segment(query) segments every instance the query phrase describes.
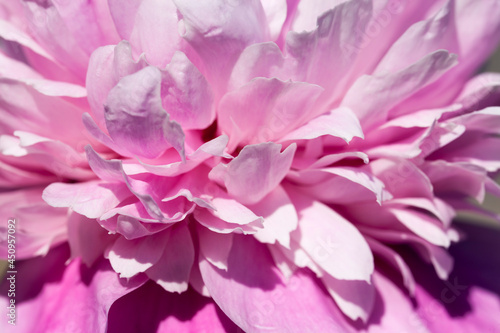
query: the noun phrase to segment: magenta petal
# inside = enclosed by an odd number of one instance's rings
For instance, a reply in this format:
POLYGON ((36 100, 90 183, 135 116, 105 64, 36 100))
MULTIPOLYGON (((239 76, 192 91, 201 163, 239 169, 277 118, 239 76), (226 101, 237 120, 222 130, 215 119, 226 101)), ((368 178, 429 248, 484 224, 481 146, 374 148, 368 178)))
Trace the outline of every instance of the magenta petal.
MULTIPOLYGON (((17 263, 16 286, 16 309, 18 318, 15 329, 19 332, 61 332, 69 330, 74 331, 81 327, 94 332, 106 332, 108 310, 114 301, 143 284, 145 280, 144 276, 129 280, 119 279, 106 260, 101 260, 91 268, 86 268, 78 259, 73 261, 66 267, 65 262, 69 257, 69 251, 67 246, 63 245, 55 249, 46 256, 17 263), (29 318, 38 318, 33 321, 29 318), (32 274, 35 270, 38 274, 32 274)), ((7 279, 0 287, 1 292, 0 299, 1 306, 5 309, 9 300, 7 296, 9 285, 7 279)), ((4 332, 11 331, 12 326, 3 319, 0 323, 0 329, 4 332)))
POLYGON ((298 272, 287 282, 275 266, 266 248, 248 236, 235 236, 228 262, 228 272, 221 271, 202 258, 200 262, 201 273, 211 296, 229 318, 242 329, 246 332, 261 332, 265 330, 279 330, 289 332, 334 332, 338 330, 344 332, 349 332, 350 328, 344 325, 343 319, 330 298, 320 289, 315 280, 308 272, 298 272))
POLYGON ((219 308, 213 301, 200 295, 191 288, 181 294, 169 293, 153 282, 148 282, 143 286, 121 298, 114 303, 109 312, 108 333, 127 333, 148 332, 169 333, 173 332, 180 333, 208 332, 217 333, 237 332, 238 328, 219 308))

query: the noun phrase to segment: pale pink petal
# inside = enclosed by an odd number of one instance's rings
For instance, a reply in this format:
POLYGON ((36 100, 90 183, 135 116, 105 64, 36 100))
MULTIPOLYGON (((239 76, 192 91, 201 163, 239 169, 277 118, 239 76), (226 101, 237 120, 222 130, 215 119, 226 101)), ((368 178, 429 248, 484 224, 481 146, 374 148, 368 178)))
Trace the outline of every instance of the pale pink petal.
MULTIPOLYGON (((317 18, 317 25, 312 32, 290 32, 286 38, 286 51, 295 60, 292 66, 296 68, 294 80, 303 81, 317 84, 324 88, 326 92, 320 97, 321 105, 329 105, 333 102, 338 102, 340 92, 342 88, 342 80, 351 70, 356 57, 350 54, 348 48, 352 42, 362 37, 364 28, 370 20, 372 15, 372 6, 371 1, 349 1, 337 5, 317 18)), ((315 115, 319 115, 327 110, 318 109, 315 115)))
POLYGON ((172 0, 165 1, 151 0, 138 0, 128 1, 126 4, 121 1, 112 0, 108 2, 111 14, 121 38, 130 41, 135 54, 145 53, 145 56, 149 63, 160 68, 164 68, 171 59, 176 50, 178 49, 181 41, 178 31, 178 17, 176 8, 172 0))
POLYGON ((444 249, 435 245, 431 244, 425 240, 410 233, 397 231, 369 228, 363 227, 357 228, 364 234, 386 243, 395 244, 412 244, 422 257, 428 262, 432 264, 438 276, 443 280, 447 279, 453 268, 453 257, 444 249))
POLYGON ((384 190, 385 186, 383 182, 372 174, 359 168, 343 167, 330 167, 330 168, 306 170, 295 173, 290 173, 288 178, 300 184, 304 185, 302 190, 313 197, 326 202, 333 203, 349 203, 375 200, 379 203, 392 198, 391 194, 384 190), (333 188, 337 189, 334 191, 330 190, 333 188), (344 195, 349 192, 349 196, 344 195))
POLYGON ((258 202, 280 184, 290 167, 296 147, 294 143, 281 152, 281 145, 269 142, 255 145, 247 146, 243 148, 238 156, 226 165, 220 164, 210 172, 209 177, 225 185, 230 195, 239 201, 244 204, 254 204, 258 202))
POLYGON ((132 195, 127 189, 126 185, 122 183, 106 183, 99 181, 86 182, 75 184, 53 183, 44 190, 43 199, 53 207, 70 207, 75 211, 89 218, 98 218, 111 209, 115 207, 123 200, 132 195))
POLYGON ((233 244, 233 235, 231 234, 226 235, 211 231, 204 227, 198 227, 197 232, 199 239, 199 244, 200 254, 213 265, 218 268, 227 271, 228 267, 228 263, 227 262, 230 251, 233 244))
POLYGON ((370 170, 379 178, 390 193, 396 198, 408 198, 421 197, 431 199, 433 198, 433 185, 427 175, 416 165, 412 162, 401 158, 397 158, 385 159, 379 159, 370 162, 370 170))
POLYGON ((254 219, 247 221, 249 222, 241 223, 243 222, 241 218, 235 220, 239 223, 234 223, 228 222, 223 219, 216 216, 211 211, 207 210, 203 210, 199 209, 194 211, 194 217, 196 221, 210 230, 219 233, 227 234, 233 232, 238 233, 249 234, 253 234, 259 230, 263 228, 263 218, 254 215, 249 217, 254 219))
POLYGON ((189 276, 195 257, 194 247, 190 233, 186 225, 178 225, 169 228, 169 234, 165 249, 157 263, 146 271, 147 275, 166 290, 170 292, 176 292, 181 293, 187 290, 188 286, 189 276))
POLYGON ((53 91, 53 81, 39 81, 31 85, 27 83, 5 78, 0 78, 0 100, 2 104, 2 118, 0 122, 0 131, 12 134, 15 130, 33 133, 46 138, 57 139, 74 147, 82 147, 89 142, 85 135, 85 130, 81 123, 81 117, 84 111, 71 102, 71 98, 62 98, 76 92, 80 98, 83 91, 82 87, 61 83, 55 84, 61 87, 68 87, 61 90, 53 91), (59 119, 55 123, 53 119, 59 119), (12 98, 13 94, 17 98, 12 98))
POLYGON ((209 126, 213 121, 215 117, 214 99, 212 90, 205 78, 199 71, 182 52, 176 52, 173 56, 171 61, 167 67, 161 85, 162 104, 172 119, 180 123, 183 129, 203 129, 209 126))
MULTIPOLYGON (((84 34, 88 31, 90 32, 86 37, 90 43, 96 42, 92 38, 97 31, 87 29, 88 23, 83 25, 87 28, 82 28, 81 25, 89 13, 78 17, 78 21, 73 22, 68 26, 69 22, 65 22, 65 14, 72 15, 70 10, 66 13, 62 13, 58 10, 57 2, 53 3, 51 2, 44 6, 35 2, 24 2, 25 10, 30 29, 35 36, 37 41, 59 62, 69 69, 80 78, 84 78, 86 73, 88 59, 93 48, 80 42, 72 32, 77 32, 84 34), (71 31, 72 26, 76 28, 76 31, 71 31), (81 27, 76 27, 78 22, 81 27)), ((99 26, 92 24, 94 30, 99 26)), ((94 47, 102 45, 99 41, 94 47)), ((71 9, 70 6, 65 8, 71 9)), ((63 10, 65 4, 63 2, 63 10)))
POLYGON ((443 228, 438 225, 437 219, 432 217, 427 214, 416 211, 413 211, 409 209, 397 208, 392 208, 387 210, 396 217, 400 222, 417 235, 433 244, 440 246, 447 247, 450 245, 450 240, 443 228))
POLYGON ((440 10, 427 20, 419 21, 406 30, 402 36, 395 42, 387 52, 374 71, 374 74, 392 73, 402 70, 433 52, 443 49, 447 50, 451 53, 458 53, 459 47, 457 37, 455 22, 455 1, 448 1, 440 10), (419 43, 415 43, 416 40, 422 41, 419 43))
POLYGON ((18 80, 25 79, 41 79, 44 77, 35 70, 23 62, 12 58, 8 57, 2 53, 0 53, 0 74, 2 77, 6 77, 18 80))
POLYGON ((432 157, 436 159, 441 159, 450 162, 463 162, 483 168, 489 172, 495 172, 500 169, 500 152, 498 148, 500 145, 500 139, 485 133, 469 131, 465 133, 455 141, 436 152, 432 157))
POLYGON ((333 9, 340 4, 347 1, 343 0, 311 0, 307 2, 300 1, 298 5, 296 14, 294 18, 292 26, 291 25, 292 30, 299 32, 305 31, 309 31, 314 30, 317 26, 317 18, 329 10, 333 9))
POLYGON ((4 40, 15 42, 30 49, 34 52, 48 59, 53 60, 53 59, 33 38, 17 27, 6 21, 0 19, 0 35, 4 40))
POLYGON ((254 213, 264 218, 264 228, 258 231, 254 236, 258 240, 263 243, 268 243, 273 244, 277 242, 286 247, 290 247, 290 233, 296 229, 298 225, 298 217, 294 206, 285 190, 280 185, 257 204, 247 206, 254 212, 254 213))
POLYGON ((113 141, 129 150, 131 154, 152 158, 156 157, 170 147, 174 147, 183 157, 184 153, 184 134, 179 124, 170 120, 167 112, 162 108, 160 92, 161 75, 159 70, 153 67, 147 67, 134 74, 124 77, 108 94, 105 110, 106 126, 113 141))
POLYGON ((237 6, 222 0, 204 3, 192 0, 173 0, 182 16, 180 22, 179 30, 183 38, 187 40, 203 60, 204 65, 207 69, 208 79, 214 88, 216 95, 220 96, 227 82, 231 68, 242 50, 248 45, 265 40, 268 33, 267 20, 260 1, 239 2, 237 6))
POLYGON ((374 269, 373 257, 368 245, 357 229, 349 222, 333 210, 321 203, 294 192, 291 197, 299 214, 299 227, 291 236, 312 258, 323 270, 337 279, 370 281, 370 277, 374 269))
POLYGON ((126 278, 130 278, 149 269, 158 262, 164 251, 169 238, 169 231, 157 233, 157 234, 132 240, 128 240, 123 237, 119 237, 106 252, 106 256, 109 260, 111 265, 116 272, 120 274, 120 277, 126 278))
POLYGON ((91 267, 103 254, 106 248, 113 243, 116 237, 111 235, 94 219, 89 219, 79 214, 72 213, 67 221, 68 237, 71 253, 71 260, 78 258, 88 267, 91 267), (92 246, 89 246, 89 240, 92 240, 92 246))
POLYGON ((274 40, 281 34, 282 26, 286 18, 287 12, 287 0, 267 0, 263 1, 261 0, 262 6, 266 16, 269 28, 270 39, 274 40))
POLYGON ((282 138, 281 141, 292 140, 310 140, 325 135, 329 135, 343 139, 348 143, 356 136, 363 139, 363 133, 358 119, 350 109, 343 107, 340 108, 335 109, 324 115, 315 118, 306 124, 289 133, 282 138))
POLYGON ((480 202, 484 201, 485 189, 484 185, 487 177, 486 172, 483 168, 464 162, 451 163, 441 160, 426 163, 422 168, 432 182, 435 193, 446 193, 452 191, 464 194, 473 197, 480 202))
POLYGON ((498 32, 500 29, 500 23, 495 20, 488 22, 490 18, 499 17, 500 13, 500 4, 494 1, 487 1, 479 3, 469 0, 456 0, 457 18, 457 29, 460 48, 460 53, 463 64, 461 65, 468 70, 476 70, 477 66, 481 65, 494 49, 500 38, 498 32), (472 24, 476 29, 469 29, 472 24))
POLYGON ((285 57, 277 44, 270 42, 251 44, 241 53, 232 70, 228 85, 228 90, 231 91, 240 88, 251 81, 253 79, 258 77, 275 78, 285 81, 291 77, 292 70, 285 67, 285 57))
POLYGON ((341 280, 336 279, 326 273, 321 279, 328 291, 344 314, 353 320, 360 318, 363 322, 367 322, 372 312, 375 300, 375 295, 376 291, 374 286, 369 282, 363 281, 341 280))
MULTIPOLYGON (((63 245, 50 252, 47 256, 17 263, 16 288, 16 311, 18 318, 16 322, 15 330, 21 332, 33 332, 38 331, 53 332, 74 331, 82 327, 93 332, 106 332, 108 310, 116 300, 142 285, 146 279, 141 277, 128 280, 120 279, 105 260, 101 260, 91 268, 84 267, 78 259, 74 260, 66 266, 65 262, 69 257, 69 251, 67 246, 63 245), (38 318, 32 321, 28 318, 38 318), (34 270, 38 274, 31 274, 34 270)), ((7 294, 8 286, 6 282, 1 288, 2 294, 0 301, 2 307, 6 308, 9 301, 7 294)), ((0 324, 0 329, 6 332, 12 330, 12 326, 4 319, 0 324)))

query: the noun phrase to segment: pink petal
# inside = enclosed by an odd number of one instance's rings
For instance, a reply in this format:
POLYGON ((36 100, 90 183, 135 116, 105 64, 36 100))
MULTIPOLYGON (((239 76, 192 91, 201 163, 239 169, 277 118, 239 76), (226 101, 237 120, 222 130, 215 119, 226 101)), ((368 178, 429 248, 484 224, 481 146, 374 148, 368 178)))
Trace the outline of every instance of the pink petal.
POLYGON ((44 170, 56 175, 61 179, 65 178, 84 181, 95 177, 89 168, 85 158, 81 152, 77 151, 80 147, 74 148, 60 141, 42 137, 32 133, 19 131, 14 131, 15 137, 4 135, 0 137, 0 151, 3 160, 21 168, 44 170))
POLYGON ((6 220, 0 226, 0 245, 5 249, 0 252, 2 259, 7 259, 8 252, 7 252, 9 241, 15 240, 15 256, 18 260, 44 255, 52 248, 68 238, 66 226, 68 215, 68 210, 63 208, 55 208, 48 205, 41 198, 43 187, 34 187, 36 188, 9 191, 0 193, 0 215, 6 220), (15 238, 9 237, 9 224, 15 225, 15 238), (12 224, 10 220, 16 221, 12 224))
POLYGON ((300 184, 303 190, 313 197, 326 202, 333 203, 349 203, 365 201, 371 201, 374 199, 379 203, 392 198, 391 194, 384 190, 385 184, 371 173, 356 168, 346 167, 329 167, 331 168, 305 170, 300 172, 290 174, 288 178, 300 184), (336 188, 338 191, 331 191, 330 188, 336 188), (351 194, 347 197, 345 193, 351 194))
POLYGON ((381 229, 379 230, 373 228, 359 227, 357 228, 364 234, 386 243, 395 244, 405 244, 410 243, 416 248, 421 256, 428 262, 432 263, 437 274, 443 280, 447 279, 453 268, 453 259, 448 252, 444 249, 435 245, 431 244, 425 240, 410 233, 397 231, 390 231, 381 229))
POLYGON ((79 101, 84 91, 83 87, 62 83, 55 83, 51 81, 44 81, 22 82, 4 78, 0 78, 0 99, 3 109, 7 111, 2 113, 2 118, 0 122, 0 128, 2 132, 11 134, 15 131, 29 132, 50 139, 57 139, 71 146, 80 148, 88 142, 80 119, 84 111, 70 101, 79 101), (78 99, 66 98, 73 95, 78 97, 78 99), (66 126, 60 126, 60 122, 66 124, 66 126), (51 121, 58 118, 58 122, 51 121), (12 98, 15 94, 16 98, 12 98))
POLYGON ((426 163, 422 168, 432 182, 434 189, 436 193, 446 193, 452 191, 464 194, 476 198, 480 203, 484 199, 485 191, 484 185, 487 177, 484 169, 471 164, 462 162, 452 163, 440 160, 426 163))
POLYGON ((234 149, 239 143, 252 144, 275 140, 282 137, 311 118, 310 112, 311 108, 322 89, 315 85, 299 82, 286 82, 274 79, 257 78, 239 89, 226 94, 219 104, 218 123, 222 131, 230 137, 229 150, 234 149))
POLYGON ((228 234, 226 235, 215 232, 210 231, 204 227, 197 227, 197 233, 199 238, 200 254, 213 265, 217 268, 228 271, 227 262, 230 251, 233 244, 233 234, 228 234))
POLYGON ((456 64, 456 55, 451 55, 445 51, 441 50, 430 54, 408 67, 398 72, 381 75, 365 76, 361 76, 353 85, 347 93, 342 102, 342 105, 350 108, 359 118, 364 130, 376 123, 380 123, 385 120, 390 109, 400 102, 426 85, 434 81, 450 68, 456 64), (369 99, 371 103, 363 103, 369 99))
POLYGON ((331 299, 324 294, 310 274, 303 272, 297 272, 287 283, 275 266, 266 248, 248 236, 235 236, 231 253, 229 259, 227 272, 219 270, 202 258, 200 262, 201 273, 211 296, 229 318, 242 329, 246 332, 261 332, 265 330, 282 330, 288 332, 302 332, 310 330, 316 332, 347 331, 351 330, 339 319, 341 315, 335 307, 331 299))
POLYGON ((428 214, 422 213, 408 209, 390 208, 389 212, 395 216, 400 222, 417 235, 433 244, 440 246, 447 247, 450 245, 450 239, 443 229, 443 228, 439 226, 435 218, 429 216, 428 214))

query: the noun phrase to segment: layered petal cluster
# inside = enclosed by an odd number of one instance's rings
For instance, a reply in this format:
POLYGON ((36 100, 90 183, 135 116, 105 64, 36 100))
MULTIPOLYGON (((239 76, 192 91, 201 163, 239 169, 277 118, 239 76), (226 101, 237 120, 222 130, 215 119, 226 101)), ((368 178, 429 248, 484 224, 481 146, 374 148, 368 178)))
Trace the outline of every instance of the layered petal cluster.
MULTIPOLYGON (((494 261, 474 262, 474 256, 498 249, 498 232, 485 235, 481 228, 456 225, 456 213, 469 210, 498 218, 474 204, 483 201, 487 192, 500 197, 500 188, 493 180, 500 168, 500 73, 476 74, 500 41, 500 2, 487 0, 406 1, 402 0, 238 0, 28 1, 0 1, 0 213, 17 220, 16 251, 19 262, 18 328, 25 331, 158 332, 264 332, 443 332, 485 332, 499 329, 500 293, 498 282, 472 275, 468 268, 491 274, 499 273, 494 261), (460 243, 469 232, 471 240, 460 243), (31 278, 30 270, 41 271, 31 278)), ((7 250, 7 225, 0 225, 0 244, 7 250)), ((8 285, 4 283, 0 303, 6 306, 8 285)))

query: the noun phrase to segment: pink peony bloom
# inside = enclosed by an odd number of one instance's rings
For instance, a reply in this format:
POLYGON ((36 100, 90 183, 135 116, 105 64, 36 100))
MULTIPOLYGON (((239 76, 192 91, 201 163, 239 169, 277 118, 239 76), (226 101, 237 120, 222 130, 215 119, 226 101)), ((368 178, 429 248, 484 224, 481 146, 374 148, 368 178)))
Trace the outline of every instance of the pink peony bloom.
POLYGON ((9 296, 10 280, 6 279, 0 288, 0 307, 6 309, 14 298, 16 308, 0 321, 2 331, 34 332, 334 332, 494 332, 500 330, 500 284, 497 280, 500 264, 493 255, 498 249, 499 231, 455 222, 458 211, 473 211, 499 218, 471 202, 482 202, 486 192, 500 197, 500 187, 492 180, 500 169, 500 73, 475 74, 500 41, 500 2, 493 0, 412 1, 408 0, 251 0, 247 1, 141 0, 128 1, 28 0, 18 2, 0 0, 0 216, 0 242, 3 258, 8 260, 9 218, 16 220, 16 296, 9 296))

